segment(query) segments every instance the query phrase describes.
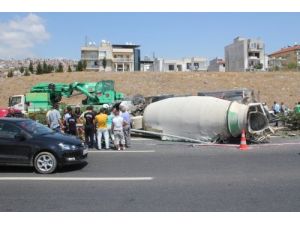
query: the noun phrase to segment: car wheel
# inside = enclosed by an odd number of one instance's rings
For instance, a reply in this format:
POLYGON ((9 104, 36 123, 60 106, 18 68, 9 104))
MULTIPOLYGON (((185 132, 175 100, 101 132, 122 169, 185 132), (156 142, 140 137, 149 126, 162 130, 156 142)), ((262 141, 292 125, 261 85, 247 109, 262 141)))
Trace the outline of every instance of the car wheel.
POLYGON ((41 152, 35 157, 34 162, 34 166, 37 172, 43 174, 49 174, 54 172, 57 167, 57 161, 55 157, 52 153, 48 152, 41 152))

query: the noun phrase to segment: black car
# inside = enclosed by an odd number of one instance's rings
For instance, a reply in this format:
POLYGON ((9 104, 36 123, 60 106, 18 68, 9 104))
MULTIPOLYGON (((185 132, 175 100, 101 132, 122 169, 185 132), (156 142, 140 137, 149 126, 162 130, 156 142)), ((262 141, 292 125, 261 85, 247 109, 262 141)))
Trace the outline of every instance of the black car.
POLYGON ((57 167, 61 167, 66 165, 84 162, 88 154, 86 146, 76 137, 55 132, 41 124, 30 119, 14 118, 0 118, 0 165, 12 165, 33 166, 37 172, 45 174, 51 173, 55 171, 57 167))

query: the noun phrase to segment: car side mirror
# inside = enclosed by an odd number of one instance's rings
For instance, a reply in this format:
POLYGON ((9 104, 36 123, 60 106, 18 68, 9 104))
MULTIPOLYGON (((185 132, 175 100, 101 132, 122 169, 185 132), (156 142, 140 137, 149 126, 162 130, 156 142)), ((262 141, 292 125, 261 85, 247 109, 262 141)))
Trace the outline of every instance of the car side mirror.
POLYGON ((20 133, 15 135, 15 139, 19 141, 25 141, 26 139, 26 135, 24 133, 20 133))

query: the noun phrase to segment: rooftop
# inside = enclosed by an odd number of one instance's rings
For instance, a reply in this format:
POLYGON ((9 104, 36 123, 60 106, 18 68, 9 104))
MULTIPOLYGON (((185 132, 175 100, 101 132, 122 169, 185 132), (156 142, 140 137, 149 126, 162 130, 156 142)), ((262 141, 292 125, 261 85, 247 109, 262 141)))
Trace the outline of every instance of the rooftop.
POLYGON ((300 50, 300 45, 293 45, 295 46, 291 46, 284 48, 281 49, 281 50, 271 53, 270 56, 273 56, 279 54, 293 51, 298 50, 300 50))
POLYGON ((112 47, 115 48, 136 48, 140 47, 140 45, 130 44, 112 44, 112 47))
MULTIPOLYGON (((129 44, 110 44, 109 42, 105 42, 100 44, 108 44, 112 46, 113 48, 117 48, 132 49, 139 48, 140 46, 141 45, 129 44)), ((93 44, 91 45, 86 45, 81 47, 81 50, 93 50, 97 51, 98 50, 100 46, 98 46, 93 44)))

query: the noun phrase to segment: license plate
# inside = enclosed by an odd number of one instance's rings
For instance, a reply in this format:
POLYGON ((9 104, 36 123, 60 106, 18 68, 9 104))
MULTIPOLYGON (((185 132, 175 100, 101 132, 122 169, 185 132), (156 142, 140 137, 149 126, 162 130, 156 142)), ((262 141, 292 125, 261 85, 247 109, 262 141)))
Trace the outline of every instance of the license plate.
POLYGON ((86 150, 83 150, 83 155, 89 154, 88 153, 88 149, 84 149, 86 150))

